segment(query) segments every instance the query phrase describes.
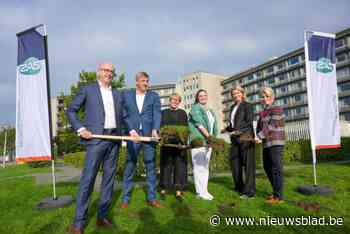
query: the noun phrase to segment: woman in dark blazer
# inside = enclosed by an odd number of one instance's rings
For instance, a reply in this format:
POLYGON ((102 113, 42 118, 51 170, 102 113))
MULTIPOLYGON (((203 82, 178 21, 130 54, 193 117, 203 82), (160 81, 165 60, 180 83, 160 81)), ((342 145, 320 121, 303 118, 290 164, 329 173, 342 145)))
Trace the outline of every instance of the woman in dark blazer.
POLYGON ((246 199, 254 197, 256 191, 255 178, 255 145, 254 140, 253 117, 252 105, 245 101, 245 91, 240 85, 231 90, 231 94, 235 104, 232 105, 229 117, 229 124, 226 129, 231 135, 230 165, 234 182, 234 190, 240 194, 242 199, 246 199))

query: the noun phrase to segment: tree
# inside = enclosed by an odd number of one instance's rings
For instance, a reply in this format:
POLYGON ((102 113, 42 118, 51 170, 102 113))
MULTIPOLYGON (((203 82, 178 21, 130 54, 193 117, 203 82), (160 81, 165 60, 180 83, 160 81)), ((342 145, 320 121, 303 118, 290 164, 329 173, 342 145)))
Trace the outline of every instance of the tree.
POLYGON ((7 132, 7 137, 6 150, 5 154, 8 155, 12 155, 12 157, 15 153, 15 137, 16 133, 15 132, 15 128, 11 127, 4 129, 4 128, 0 130, 0 155, 2 156, 3 154, 5 138, 5 132, 7 132))
MULTIPOLYGON (((97 81, 97 76, 96 72, 89 72, 83 71, 79 73, 79 78, 78 82, 70 87, 70 93, 66 96, 62 91, 58 98, 59 100, 63 100, 63 109, 62 107, 58 114, 58 119, 62 129, 58 131, 56 138, 54 140, 57 145, 57 149, 58 155, 62 155, 62 154, 80 151, 83 149, 79 142, 79 138, 76 133, 71 130, 69 122, 66 116, 65 112, 67 108, 70 104, 72 100, 79 90, 79 88, 83 85, 89 84, 93 83, 97 81)), ((112 88, 125 88, 125 77, 124 73, 117 76, 114 70, 113 75, 113 80, 111 84, 112 88)), ((78 113, 78 118, 83 119, 84 117, 84 111, 81 109, 78 113)))

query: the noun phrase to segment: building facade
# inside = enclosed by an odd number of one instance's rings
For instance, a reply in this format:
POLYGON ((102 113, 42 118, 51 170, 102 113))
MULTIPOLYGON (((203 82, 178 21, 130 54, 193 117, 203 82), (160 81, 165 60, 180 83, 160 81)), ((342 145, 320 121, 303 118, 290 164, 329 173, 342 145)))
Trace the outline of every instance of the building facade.
MULTIPOLYGON (((222 82, 223 90, 222 94, 223 98, 223 107, 224 122, 229 121, 229 115, 230 107, 233 103, 230 92, 231 89, 237 85, 240 85, 245 88, 248 101, 252 103, 254 112, 256 117, 258 112, 262 110, 262 106, 259 102, 260 97, 259 92, 260 88, 266 86, 272 87, 276 96, 276 103, 283 106, 287 124, 289 122, 308 121, 308 116, 306 78, 304 47, 268 61, 262 64, 232 76, 222 82)), ((350 28, 336 34, 336 54, 337 60, 336 64, 339 102, 340 118, 342 120, 350 121, 350 28)))
POLYGON ((57 136, 57 132, 63 128, 64 127, 62 123, 62 121, 59 114, 61 112, 64 110, 64 102, 63 98, 57 97, 52 97, 51 100, 51 109, 52 127, 52 133, 53 137, 55 137, 57 136))
POLYGON ((221 82, 228 77, 224 77, 226 76, 205 72, 199 71, 197 72, 189 73, 179 78, 176 85, 176 92, 182 96, 182 102, 180 106, 182 108, 188 113, 195 102, 195 96, 198 90, 203 89, 208 92, 208 106, 215 112, 218 122, 218 127, 220 131, 224 126, 223 119, 224 121, 224 116, 222 111, 223 107, 223 99, 221 93, 223 92, 221 82))
POLYGON ((174 84, 163 84, 161 85, 156 85, 150 86, 150 90, 151 90, 159 94, 160 98, 161 106, 162 110, 168 108, 169 108, 169 101, 170 95, 174 93, 176 88, 176 85, 174 84))

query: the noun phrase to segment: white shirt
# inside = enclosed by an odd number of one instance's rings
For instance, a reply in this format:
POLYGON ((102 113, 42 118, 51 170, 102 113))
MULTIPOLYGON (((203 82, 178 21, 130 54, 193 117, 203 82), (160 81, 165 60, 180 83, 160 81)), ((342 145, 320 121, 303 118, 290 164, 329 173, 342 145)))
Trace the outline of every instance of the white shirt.
POLYGON ((234 127, 234 123, 235 115, 239 106, 239 104, 235 105, 231 114, 231 123, 233 129, 234 127))
POLYGON ((141 113, 145 97, 145 94, 136 94, 136 101, 139 112, 140 113, 141 113))
MULTIPOLYGON (((102 98, 104 109, 105 115, 104 128, 108 129, 112 128, 116 128, 115 110, 114 105, 113 95, 111 86, 110 86, 107 88, 106 88, 102 86, 100 81, 98 81, 99 86, 102 98)), ((82 127, 77 130, 78 135, 79 135, 81 131, 87 129, 84 127, 82 127)))
MULTIPOLYGON (((136 94, 136 101, 139 112, 140 113, 141 113, 145 97, 145 94, 136 94)), ((142 129, 142 124, 140 123, 139 129, 142 129)))
POLYGON ((106 129, 116 128, 115 110, 113 96, 112 89, 110 85, 108 88, 103 87, 100 82, 99 80, 98 82, 99 84, 102 97, 105 114, 105 118, 104 127, 106 129))
POLYGON ((213 134, 213 131, 215 119, 212 113, 211 113, 208 109, 206 113, 209 121, 209 130, 208 128, 209 134, 213 134))

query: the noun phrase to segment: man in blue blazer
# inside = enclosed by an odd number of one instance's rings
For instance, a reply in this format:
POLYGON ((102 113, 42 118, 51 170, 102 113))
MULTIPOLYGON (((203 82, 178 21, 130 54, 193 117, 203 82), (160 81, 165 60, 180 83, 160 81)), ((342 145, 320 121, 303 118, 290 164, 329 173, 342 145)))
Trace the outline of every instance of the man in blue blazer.
POLYGON ((82 86, 68 108, 66 114, 73 128, 81 138, 81 143, 86 144, 86 152, 84 168, 82 172, 78 194, 76 199, 77 203, 74 222, 68 228, 69 233, 83 233, 87 218, 89 199, 92 192, 99 167, 102 165, 103 170, 99 203, 97 217, 97 226, 110 228, 114 226, 111 221, 107 218, 107 214, 111 201, 119 151, 121 144, 120 142, 95 139, 92 138, 92 134, 117 135, 121 135, 122 123, 122 100, 120 92, 112 89, 111 82, 113 78, 114 68, 112 64, 107 63, 99 65, 97 73, 98 82, 91 84, 82 86), (83 122, 78 118, 77 113, 82 107, 85 111, 85 117, 83 122))
MULTIPOLYGON (((147 136, 158 137, 158 133, 160 128, 161 118, 161 108, 159 95, 157 93, 148 90, 149 86, 149 75, 145 72, 139 72, 136 76, 136 90, 131 90, 124 92, 124 97, 123 118, 127 131, 130 136, 138 137, 139 136, 147 136)), ((141 149, 143 147, 144 155, 144 162, 146 170, 148 187, 147 204, 154 207, 161 208, 162 206, 156 198, 156 174, 155 153, 156 145, 153 143, 142 143, 129 141, 127 144, 127 159, 124 171, 123 186, 123 195, 121 207, 127 209, 130 198, 133 185, 133 177, 135 173, 137 160, 141 149)))

